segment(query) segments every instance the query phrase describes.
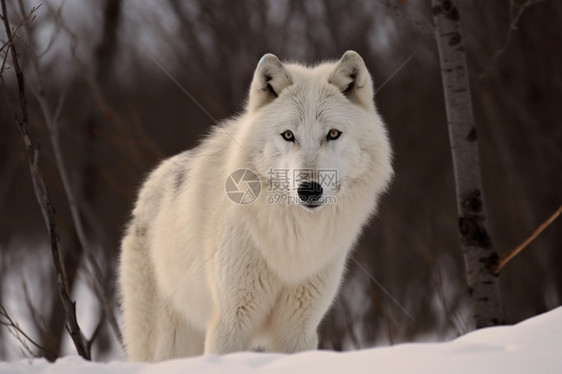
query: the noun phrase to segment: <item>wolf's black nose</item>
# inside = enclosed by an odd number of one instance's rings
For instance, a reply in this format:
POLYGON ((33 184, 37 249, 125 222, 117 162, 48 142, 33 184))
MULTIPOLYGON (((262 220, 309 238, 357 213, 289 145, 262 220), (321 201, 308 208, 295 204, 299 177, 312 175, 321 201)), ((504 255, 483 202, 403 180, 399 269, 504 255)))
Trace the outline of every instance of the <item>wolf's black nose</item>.
POLYGON ((299 185, 297 192, 300 199, 305 205, 320 205, 320 199, 322 195, 323 191, 322 186, 316 182, 312 181, 310 182, 304 182, 299 185))

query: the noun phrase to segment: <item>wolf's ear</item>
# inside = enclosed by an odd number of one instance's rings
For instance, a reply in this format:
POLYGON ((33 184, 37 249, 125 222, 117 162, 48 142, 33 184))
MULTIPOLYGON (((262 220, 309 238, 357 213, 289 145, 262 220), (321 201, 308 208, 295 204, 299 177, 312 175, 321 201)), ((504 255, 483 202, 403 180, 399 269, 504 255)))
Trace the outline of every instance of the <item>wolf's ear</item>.
POLYGON ((363 60, 357 52, 349 50, 345 52, 337 64, 334 71, 329 78, 329 83, 335 86, 351 101, 368 109, 374 108, 373 99, 373 87, 371 78, 363 60))
POLYGON ((258 63, 250 88, 249 101, 249 110, 254 111, 267 104, 277 98, 285 88, 293 83, 292 77, 286 70, 281 62, 275 55, 268 53, 263 56, 258 63))

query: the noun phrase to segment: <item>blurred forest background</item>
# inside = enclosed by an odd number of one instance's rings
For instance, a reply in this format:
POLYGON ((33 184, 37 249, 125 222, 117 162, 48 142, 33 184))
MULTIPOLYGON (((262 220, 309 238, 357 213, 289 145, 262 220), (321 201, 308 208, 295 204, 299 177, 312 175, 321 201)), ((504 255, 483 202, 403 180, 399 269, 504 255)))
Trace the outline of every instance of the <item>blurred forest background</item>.
MULTIPOLYGON (((101 330, 93 344, 94 360, 123 356, 100 299, 117 309, 115 281, 120 239, 141 181, 160 160, 197 144, 213 123, 177 86, 172 78, 191 93, 211 115, 220 120, 242 110, 253 71, 260 57, 269 51, 286 60, 314 62, 339 58, 348 48, 360 52, 375 80, 377 106, 388 126, 395 153, 396 179, 381 204, 380 212, 363 235, 353 255, 411 315, 411 319, 382 289, 352 262, 342 292, 320 329, 322 348, 345 350, 410 341, 450 339, 472 328, 458 235, 454 185, 440 73, 430 1, 392 0, 282 0, 245 1, 211 0, 49 0, 8 0, 11 26, 19 26, 16 41, 27 84, 32 134, 41 144, 41 165, 56 208, 68 279, 77 303, 79 321, 88 337, 101 319, 101 330), (57 126, 61 149, 89 244, 86 253, 77 237, 45 122, 50 121, 57 126), (31 17, 29 10, 41 4, 31 17)), ((521 242, 562 203, 562 2, 555 0, 459 1, 479 142, 489 223, 494 245, 500 256, 521 242)), ((57 290, 45 227, 33 192, 25 148, 10 110, 17 108, 17 86, 9 58, 1 77, 0 100, 0 302, 23 329, 55 356, 75 352, 64 330, 64 315, 57 290)), ((514 323, 562 304, 562 222, 556 221, 500 275, 501 296, 508 323, 514 323)), ((15 359, 26 353, 6 328, 0 328, 0 359, 15 359)), ((8 41, 1 31, 0 47, 8 41)), ((2 47, 2 60, 8 48, 2 47)))

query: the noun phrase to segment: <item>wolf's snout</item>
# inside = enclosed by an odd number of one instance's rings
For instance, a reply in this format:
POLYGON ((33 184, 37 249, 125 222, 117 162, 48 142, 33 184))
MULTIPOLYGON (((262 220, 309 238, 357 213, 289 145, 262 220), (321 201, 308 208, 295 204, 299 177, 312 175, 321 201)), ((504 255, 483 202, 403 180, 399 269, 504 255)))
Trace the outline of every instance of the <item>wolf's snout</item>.
POLYGON ((320 205, 320 201, 323 193, 323 189, 321 185, 316 182, 312 181, 310 182, 304 182, 300 184, 297 191, 299 198, 304 205, 311 207, 320 205))

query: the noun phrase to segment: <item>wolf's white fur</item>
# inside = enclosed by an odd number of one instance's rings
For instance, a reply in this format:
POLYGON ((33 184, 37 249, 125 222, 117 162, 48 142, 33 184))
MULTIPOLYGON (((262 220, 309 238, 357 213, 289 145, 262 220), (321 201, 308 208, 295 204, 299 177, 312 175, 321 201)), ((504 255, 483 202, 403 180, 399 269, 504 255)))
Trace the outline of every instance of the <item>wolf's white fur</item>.
POLYGON ((348 50, 338 62, 324 63, 311 68, 296 64, 282 63, 270 53, 260 60, 252 82, 246 112, 217 128, 196 148, 166 160, 148 177, 140 193, 122 248, 120 276, 124 318, 124 340, 129 360, 155 361, 175 357, 208 353, 221 354, 249 349, 257 336, 262 336, 267 351, 292 352, 317 348, 317 327, 335 297, 341 281, 347 256, 362 228, 376 208, 378 196, 384 191, 392 175, 390 147, 383 124, 374 106, 372 82, 361 56, 348 50), (266 180, 271 169, 337 169, 339 183, 334 192, 337 202, 312 210, 298 204, 269 204, 266 180), (262 192, 252 204, 238 205, 229 200, 223 188, 230 173, 241 168, 253 170, 263 179, 262 192), (339 139, 327 141, 326 136, 332 128, 343 132, 339 139), (280 134, 291 129, 295 142, 285 141, 280 134))

